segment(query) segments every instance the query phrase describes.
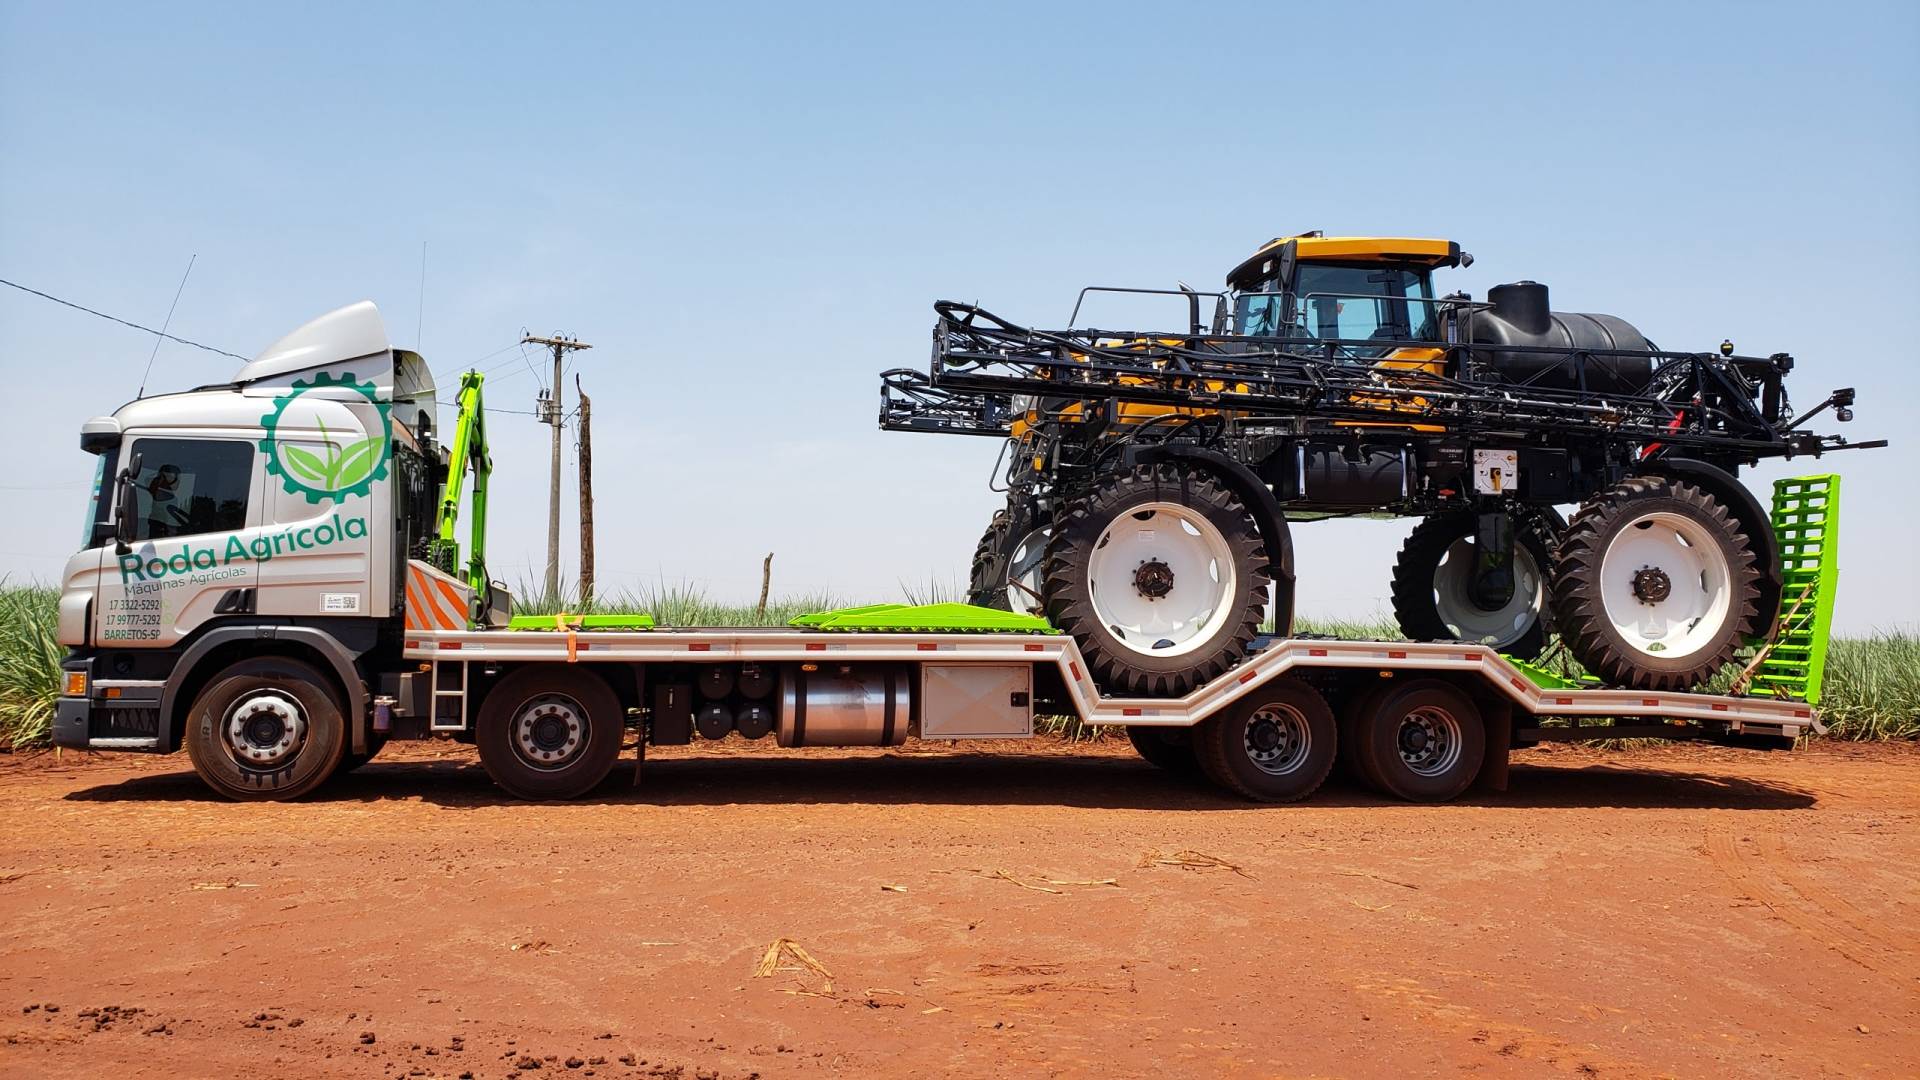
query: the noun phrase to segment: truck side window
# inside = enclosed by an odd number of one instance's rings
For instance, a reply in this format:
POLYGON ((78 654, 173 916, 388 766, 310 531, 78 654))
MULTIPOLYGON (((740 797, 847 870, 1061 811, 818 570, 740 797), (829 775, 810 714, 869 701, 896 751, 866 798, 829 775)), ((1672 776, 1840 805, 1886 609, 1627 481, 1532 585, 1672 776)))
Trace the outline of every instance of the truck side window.
POLYGON ((126 460, 140 459, 140 473, 134 480, 135 540, 240 530, 245 527, 255 451, 253 443, 210 439, 141 438, 133 441, 126 460))

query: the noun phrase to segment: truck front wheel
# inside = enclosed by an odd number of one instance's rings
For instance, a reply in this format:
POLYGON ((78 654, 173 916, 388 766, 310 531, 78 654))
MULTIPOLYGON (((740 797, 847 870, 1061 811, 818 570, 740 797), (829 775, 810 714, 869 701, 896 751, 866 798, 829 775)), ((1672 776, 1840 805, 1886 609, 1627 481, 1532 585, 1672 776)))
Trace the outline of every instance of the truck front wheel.
POLYGON ((342 759, 346 742, 345 713, 338 690, 315 668, 301 661, 280 657, 262 657, 236 662, 214 675, 196 697, 189 712, 185 744, 196 771, 217 793, 237 801, 289 800, 305 795, 332 776, 342 759))
POLYGON ((534 665, 514 670, 487 694, 476 723, 480 760, 491 778, 513 796, 531 800, 571 799, 583 795, 603 781, 618 757, 624 733, 624 713, 615 694, 597 674, 572 666, 534 665))

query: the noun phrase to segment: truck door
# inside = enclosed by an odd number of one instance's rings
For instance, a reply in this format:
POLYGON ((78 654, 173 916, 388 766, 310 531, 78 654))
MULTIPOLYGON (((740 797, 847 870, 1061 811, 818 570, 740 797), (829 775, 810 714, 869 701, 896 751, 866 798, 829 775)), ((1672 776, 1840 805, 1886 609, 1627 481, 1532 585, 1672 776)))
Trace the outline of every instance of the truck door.
POLYGON ((250 545, 261 519, 261 474, 254 440, 232 438, 134 435, 126 439, 118 455, 125 468, 137 466, 130 488, 110 481, 100 497, 114 500, 113 513, 121 513, 120 499, 129 497, 133 537, 124 555, 110 543, 103 552, 92 639, 99 645, 165 646, 174 644, 212 617, 247 611, 256 573, 250 545))

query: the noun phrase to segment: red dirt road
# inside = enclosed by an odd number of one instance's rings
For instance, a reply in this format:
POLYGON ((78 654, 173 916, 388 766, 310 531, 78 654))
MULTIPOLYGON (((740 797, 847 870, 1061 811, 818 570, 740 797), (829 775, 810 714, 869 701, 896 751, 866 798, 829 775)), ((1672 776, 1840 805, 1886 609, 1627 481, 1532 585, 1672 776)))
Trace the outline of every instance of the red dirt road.
POLYGON ((1145 766, 1120 745, 783 753, 767 749, 658 753, 637 792, 623 769, 593 800, 568 806, 507 803, 463 749, 402 748, 302 804, 241 806, 212 800, 179 758, 0 760, 0 1073, 10 1076, 771 1077, 800 1075, 1157 1076, 1916 1076, 1920 1067, 1920 760, 1916 747, 1820 747, 1787 756, 1684 747, 1618 754, 1534 751, 1517 755, 1512 790, 1435 808, 1398 805, 1334 785, 1306 805, 1264 809, 1226 800, 1145 766), (753 975, 770 944, 786 937, 832 978, 783 953, 772 977, 753 975))

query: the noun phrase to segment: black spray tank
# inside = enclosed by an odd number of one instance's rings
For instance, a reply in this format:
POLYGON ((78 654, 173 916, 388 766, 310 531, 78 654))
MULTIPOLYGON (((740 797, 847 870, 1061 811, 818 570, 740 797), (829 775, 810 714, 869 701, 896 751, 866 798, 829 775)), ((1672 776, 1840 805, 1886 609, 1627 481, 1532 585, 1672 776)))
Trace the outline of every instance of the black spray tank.
POLYGON ((1473 353, 1482 366, 1489 365, 1502 381, 1552 389, 1585 389, 1593 392, 1630 395, 1645 392, 1654 364, 1651 356, 1630 354, 1651 352, 1653 347, 1633 325, 1610 315, 1550 311, 1547 286, 1530 280, 1495 286, 1488 292, 1489 307, 1464 313, 1458 324, 1459 339, 1474 346, 1473 353), (1518 346, 1552 351, 1509 351, 1502 346, 1518 346))

